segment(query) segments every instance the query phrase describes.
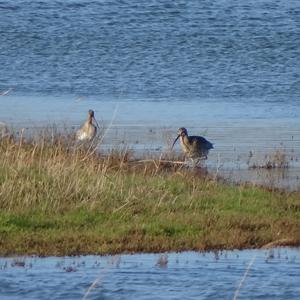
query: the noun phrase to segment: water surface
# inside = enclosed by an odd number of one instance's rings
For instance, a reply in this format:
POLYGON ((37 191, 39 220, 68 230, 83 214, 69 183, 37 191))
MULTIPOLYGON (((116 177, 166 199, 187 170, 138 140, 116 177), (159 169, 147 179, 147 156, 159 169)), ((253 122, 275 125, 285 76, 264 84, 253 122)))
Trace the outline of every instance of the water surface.
POLYGON ((128 0, 116 1, 99 0, 39 1, 18 0, 12 1, 0 1, 0 63, 1 67, 0 88, 13 87, 19 95, 31 94, 40 95, 94 95, 102 99, 130 98, 135 99, 178 100, 225 99, 246 103, 252 98, 270 102, 299 103, 300 87, 299 69, 300 33, 300 4, 298 0, 224 1, 193 0, 189 1, 128 0))
POLYGON ((162 263, 161 254, 142 254, 111 256, 53 257, 40 258, 34 257, 0 258, 0 294, 2 300, 27 299, 119 299, 207 299, 285 299, 294 300, 299 299, 300 289, 299 283, 300 277, 300 254, 299 249, 281 248, 266 250, 252 250, 199 253, 195 252, 173 253, 164 254, 168 261, 166 264, 162 263))

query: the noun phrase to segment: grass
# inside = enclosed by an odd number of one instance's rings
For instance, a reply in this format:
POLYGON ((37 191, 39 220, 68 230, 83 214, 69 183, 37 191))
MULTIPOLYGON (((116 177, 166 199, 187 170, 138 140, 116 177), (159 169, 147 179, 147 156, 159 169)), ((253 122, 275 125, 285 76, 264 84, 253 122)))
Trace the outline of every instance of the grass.
POLYGON ((46 134, 35 140, 28 140, 12 138, 0 140, 0 255, 23 254, 52 255, 71 255, 95 253, 150 252, 244 248, 260 247, 266 244, 282 240, 289 244, 300 245, 300 191, 291 192, 248 185, 236 185, 214 180, 200 170, 192 171, 178 165, 147 157, 142 162, 136 160, 132 152, 124 151, 114 151, 104 154, 91 147, 75 146, 71 136, 46 134))
MULTIPOLYGON (((250 151, 248 159, 248 165, 250 169, 257 169, 255 168, 264 169, 285 169, 289 168, 289 159, 285 150, 280 150, 278 149, 269 154, 266 154, 263 161, 259 163, 254 163, 250 165, 250 161, 253 155, 252 151, 250 151)), ((293 160, 292 156, 290 159, 293 160)))

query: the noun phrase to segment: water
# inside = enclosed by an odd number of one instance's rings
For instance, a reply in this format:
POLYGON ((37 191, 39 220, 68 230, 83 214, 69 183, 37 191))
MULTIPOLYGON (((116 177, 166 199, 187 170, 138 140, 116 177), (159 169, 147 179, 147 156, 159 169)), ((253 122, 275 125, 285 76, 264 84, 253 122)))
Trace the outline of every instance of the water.
POLYGON ((99 99, 107 97, 167 99, 171 101, 178 99, 186 100, 204 98, 231 98, 246 102, 250 98, 259 98, 263 101, 299 101, 300 89, 299 69, 300 33, 300 4, 298 0, 226 1, 182 1, 135 0, 111 1, 100 0, 38 1, 17 0, 0 2, 0 63, 1 67, 0 88, 14 87, 17 94, 63 94, 96 95, 99 99))
POLYGON ((156 0, 146 1, 111 1, 101 0, 37 1, 18 0, 14 1, 0 1, 0 92, 13 88, 7 96, 0 96, 0 120, 16 128, 25 127, 38 127, 56 123, 79 126, 88 109, 93 108, 97 116, 110 129, 104 142, 107 146, 123 144, 138 150, 160 152, 166 149, 166 136, 176 137, 176 128, 185 126, 191 134, 202 134, 214 143, 215 147, 207 163, 209 170, 235 180, 240 179, 258 183, 263 183, 295 188, 299 186, 300 158, 300 2, 296 0, 224 1, 160 1, 156 0), (265 156, 278 150, 286 153, 290 169, 271 172, 263 170, 248 170, 249 152, 254 153, 251 165, 265 165, 265 156))
POLYGON ((231 299, 284 299, 294 300, 299 299, 300 290, 299 283, 300 254, 299 249, 282 248, 267 250, 251 250, 202 253, 193 252, 173 253, 167 254, 168 260, 166 265, 158 264, 160 254, 142 254, 111 256, 56 257, 40 258, 35 257, 13 258, 0 258, 0 294, 2 300, 24 299, 28 300, 41 299, 90 299, 231 299))

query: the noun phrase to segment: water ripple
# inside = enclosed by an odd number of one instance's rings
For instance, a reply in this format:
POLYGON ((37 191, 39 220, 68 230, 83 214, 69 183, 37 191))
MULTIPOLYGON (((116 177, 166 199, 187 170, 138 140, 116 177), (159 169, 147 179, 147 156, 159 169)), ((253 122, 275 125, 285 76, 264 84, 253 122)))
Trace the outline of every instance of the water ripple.
POLYGON ((152 97, 171 100, 175 97, 185 99, 209 97, 222 97, 239 98, 256 97, 273 99, 284 95, 290 101, 296 101, 300 94, 297 85, 300 66, 299 58, 300 40, 300 5, 298 1, 252 1, 234 3, 226 1, 173 1, 161 2, 156 0, 148 1, 25 1, 17 0, 13 4, 6 1, 0 1, 0 32, 1 36, 0 53, 1 72, 0 77, 0 88, 15 87, 15 92, 21 94, 67 94, 106 95, 128 97, 137 96, 145 98, 152 97))
POLYGON ((116 257, 87 256, 83 257, 15 258, 0 258, 0 287, 1 299, 17 299, 21 296, 25 299, 83 299, 84 295, 88 299, 179 299, 233 299, 234 294, 238 295, 238 299, 298 299, 299 291, 299 249, 278 248, 267 250, 226 251, 215 253, 203 253, 189 252, 168 254, 168 264, 162 268, 156 265, 160 254, 147 254, 123 255, 116 257), (12 262, 17 259, 26 262, 24 267, 13 266, 12 262), (73 266, 75 271, 69 272, 65 271, 65 266, 73 266), (239 284, 244 276, 244 280, 238 289, 239 284), (247 276, 244 275, 247 268, 249 268, 247 276), (248 265, 250 261, 254 261, 252 265, 248 265), (89 287, 94 283, 93 288, 89 287))

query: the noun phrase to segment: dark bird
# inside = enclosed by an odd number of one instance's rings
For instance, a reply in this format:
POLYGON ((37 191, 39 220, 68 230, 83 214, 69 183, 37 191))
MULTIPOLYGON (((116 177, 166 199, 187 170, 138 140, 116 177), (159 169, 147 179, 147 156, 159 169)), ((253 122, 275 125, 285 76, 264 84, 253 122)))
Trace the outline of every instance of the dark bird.
POLYGON ((178 129, 178 135, 176 139, 174 141, 172 147, 173 148, 177 140, 180 138, 180 143, 182 150, 187 158, 190 158, 195 164, 196 165, 199 161, 203 159, 207 159, 207 156, 210 149, 213 149, 213 144, 201 136, 189 136, 186 129, 182 127, 178 129))

